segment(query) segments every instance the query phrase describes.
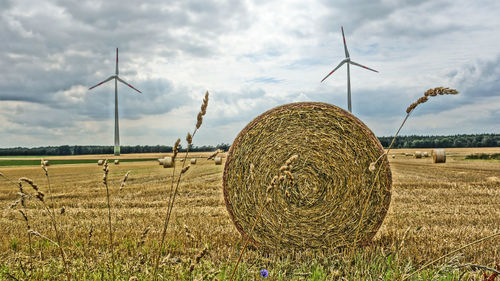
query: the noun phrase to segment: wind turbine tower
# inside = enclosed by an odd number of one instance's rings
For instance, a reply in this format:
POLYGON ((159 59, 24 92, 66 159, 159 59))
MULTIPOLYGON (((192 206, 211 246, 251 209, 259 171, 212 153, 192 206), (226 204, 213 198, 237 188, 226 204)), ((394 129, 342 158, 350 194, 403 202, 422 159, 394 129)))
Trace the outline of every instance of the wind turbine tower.
POLYGON ((378 72, 378 71, 367 67, 355 62, 350 59, 350 56, 347 48, 346 43, 343 27, 341 27, 345 54, 346 58, 340 62, 338 66, 333 69, 328 75, 321 80, 321 82, 322 82, 345 63, 347 63, 347 94, 348 106, 348 110, 352 113, 351 98, 350 74, 350 64, 360 67, 364 68, 371 71, 378 72))
POLYGON ((89 90, 90 90, 99 86, 109 81, 114 79, 115 89, 115 117, 114 140, 114 153, 115 157, 120 155, 120 150, 119 129, 118 106, 118 96, 117 83, 120 82, 128 86, 136 91, 140 93, 143 93, 119 77, 118 62, 118 47, 116 50, 116 68, 115 75, 110 76, 110 77, 103 81, 89 88, 89 90))

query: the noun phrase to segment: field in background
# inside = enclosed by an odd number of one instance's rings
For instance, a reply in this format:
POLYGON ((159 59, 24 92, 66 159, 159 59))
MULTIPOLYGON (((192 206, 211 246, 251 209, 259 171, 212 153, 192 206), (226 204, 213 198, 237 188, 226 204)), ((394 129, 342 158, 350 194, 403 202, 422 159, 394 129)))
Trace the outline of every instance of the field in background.
MULTIPOLYGON (((0 166, 40 166, 40 159, 42 159, 50 161, 50 165, 73 164, 89 164, 96 163, 100 159, 108 159, 111 161, 115 159, 119 159, 121 163, 126 162, 156 161, 158 158, 162 158, 171 154, 167 153, 147 153, 143 154, 122 154, 121 156, 107 155, 89 155, 67 156, 0 156, 0 166)), ((192 153, 190 158, 200 158, 207 157, 210 153, 201 152, 197 153, 192 153)))
MULTIPOLYGON (((47 158, 48 160, 52 160, 56 159, 61 160, 68 160, 91 159, 155 159, 163 157, 170 155, 170 153, 138 153, 136 154, 123 154, 119 156, 115 156, 112 154, 105 154, 83 155, 56 156, 0 156, 0 159, 4 160, 8 160, 13 159, 13 160, 26 159, 26 160, 33 159, 47 158)), ((195 157, 204 157, 212 153, 210 152, 195 152, 188 155, 195 157)))
MULTIPOLYGON (((341 250, 325 252, 297 252, 279 256, 251 247, 244 257, 238 273, 240 280, 256 280, 262 268, 269 269, 271 280, 297 280, 321 278, 374 279, 393 280, 425 263, 468 243, 500 231, 500 162, 496 160, 463 160, 470 153, 500 153, 500 148, 447 148, 447 162, 443 164, 432 164, 432 158, 414 159, 402 154, 432 149, 406 149, 390 150, 397 158, 389 158, 393 175, 392 201, 386 219, 371 245, 360 249, 352 256, 341 250)), ((217 166, 211 161, 199 158, 183 178, 175 205, 162 260, 162 275, 168 280, 228 280, 228 275, 241 249, 241 238, 227 214, 222 194, 222 166, 217 166), (190 275, 188 268, 198 251, 208 246, 208 253, 190 275)), ((58 209, 64 207, 66 212, 58 218, 63 234, 64 246, 70 261, 70 268, 78 280, 97 280, 108 275, 107 266, 109 259, 107 248, 107 215, 105 189, 102 183, 102 168, 94 164, 49 166, 53 194, 48 195, 46 179, 40 166, 1 167, 0 172, 14 180, 24 176, 32 178, 47 195, 47 201, 58 209)), ((172 169, 163 169, 156 161, 123 162, 118 165, 110 165, 111 200, 117 262, 121 281, 133 276, 146 280, 150 276, 168 200, 172 169), (126 185, 121 192, 119 187, 125 173, 132 170, 126 185)), ((7 279, 9 275, 21 279, 34 272, 33 278, 63 278, 64 274, 56 247, 37 237, 33 238, 34 255, 30 259, 25 222, 19 212, 8 208, 17 198, 17 187, 0 177, 0 279, 7 279)), ((419 277, 453 276, 457 277, 469 269, 458 266, 469 263, 493 266, 495 261, 500 261, 500 238, 497 237, 466 249, 426 271, 419 277)), ((48 219, 36 201, 30 200, 27 212, 32 229, 53 238, 48 219)), ((88 156, 54 157, 49 159, 116 159, 111 156, 88 156)), ((119 159, 136 158, 157 158, 161 154, 122 155, 119 159)), ((195 157, 207 157, 206 153, 194 153, 195 157)))

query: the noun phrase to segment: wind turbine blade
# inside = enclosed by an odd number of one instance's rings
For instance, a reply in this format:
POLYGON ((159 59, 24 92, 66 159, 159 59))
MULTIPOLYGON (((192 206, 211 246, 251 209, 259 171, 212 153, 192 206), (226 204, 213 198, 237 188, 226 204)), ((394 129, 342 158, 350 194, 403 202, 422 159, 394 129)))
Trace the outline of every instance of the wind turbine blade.
POLYGON ((115 74, 117 75, 119 74, 118 65, 118 48, 116 48, 116 70, 115 74))
POLYGON ((340 64, 339 62, 339 65, 332 70, 329 74, 322 79, 320 83, 324 81, 327 78, 334 72, 343 65, 346 61, 347 60, 343 60, 343 62, 342 60, 340 64))
POLYGON ((125 84, 136 91, 140 93, 142 93, 142 92, 134 87, 130 84, 121 79, 122 78, 117 77, 118 81, 119 81, 125 84))
POLYGON ((371 71, 379 73, 378 72, 378 71, 362 65, 355 62, 354 61, 350 61, 351 64, 364 68, 371 71))
POLYGON ((110 77, 103 81, 89 88, 89 90, 90 90, 103 84, 116 77, 114 76, 110 76, 110 77))
POLYGON ((346 42, 344 32, 343 27, 341 27, 343 39, 343 41, 345 52, 346 58, 349 57, 350 57, 346 44, 346 42))

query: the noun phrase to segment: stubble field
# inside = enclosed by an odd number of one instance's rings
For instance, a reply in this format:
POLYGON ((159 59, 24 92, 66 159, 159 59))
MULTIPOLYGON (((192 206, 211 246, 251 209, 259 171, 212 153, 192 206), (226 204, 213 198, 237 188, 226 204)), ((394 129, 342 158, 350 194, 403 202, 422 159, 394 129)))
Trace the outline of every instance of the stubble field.
MULTIPOLYGON (((355 249, 331 249, 327 251, 287 251, 267 252, 251 246, 244 256, 237 273, 238 280, 259 280, 261 270, 265 269, 270 273, 266 280, 399 280, 428 262, 471 242, 500 232, 500 160, 463 160, 466 155, 473 153, 499 153, 500 148, 481 149, 449 149, 446 164, 432 164, 432 158, 414 159, 402 155, 416 150, 391 150, 397 158, 389 158, 393 175, 392 199, 389 211, 381 228, 370 245, 355 249)), ((102 167, 96 164, 50 165, 49 170, 51 189, 49 193, 46 176, 40 166, 2 167, 0 172, 12 182, 0 176, 0 280, 64 280, 66 276, 59 252, 55 244, 42 237, 32 236, 30 250, 26 222, 18 210, 23 210, 28 218, 31 229, 55 241, 48 215, 35 199, 27 200, 25 209, 19 205, 14 208, 8 207, 18 199, 17 179, 27 177, 33 180, 45 194, 46 203, 56 211, 56 219, 62 235, 62 244, 68 259, 68 267, 74 280, 110 280, 110 254, 108 242, 106 191, 102 179, 102 167)), ((161 258, 160 280, 227 280, 241 250, 242 239, 227 213, 222 193, 222 165, 218 166, 206 159, 207 154, 194 153, 198 160, 182 178, 161 258), (206 246, 207 253, 198 263, 194 262, 196 254, 206 246), (191 264, 196 264, 190 273, 191 264)), ((108 180, 110 185, 112 221, 117 280, 152 280, 152 273, 168 202, 172 170, 163 168, 153 161, 111 164, 108 180), (119 190, 124 174, 130 169, 130 174, 125 186, 119 190)), ((464 249, 412 276, 412 280, 482 280, 483 271, 476 271, 467 263, 493 267, 496 262, 500 262, 500 236, 482 242, 464 249)))

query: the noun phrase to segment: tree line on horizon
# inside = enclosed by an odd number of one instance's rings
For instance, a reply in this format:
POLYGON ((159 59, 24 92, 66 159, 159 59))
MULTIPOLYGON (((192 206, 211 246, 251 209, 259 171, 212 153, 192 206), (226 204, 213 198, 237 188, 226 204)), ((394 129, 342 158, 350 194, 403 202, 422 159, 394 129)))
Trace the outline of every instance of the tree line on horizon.
MULTIPOLYGON (((31 156, 54 155, 79 155, 102 154, 114 154, 114 146, 86 145, 76 145, 72 146, 68 145, 62 145, 60 146, 52 146, 28 148, 24 147, 4 148, 0 148, 0 156, 20 156, 27 155, 31 156)), ((172 146, 160 145, 137 145, 135 146, 121 146, 120 150, 122 154, 139 153, 168 153, 172 152, 172 146)), ((223 143, 215 146, 208 145, 198 146, 190 146, 190 152, 208 152, 220 149, 224 151, 228 150, 231 145, 223 143)), ((179 145, 179 151, 184 153, 186 149, 179 145)))
MULTIPOLYGON (((479 147, 500 147, 500 134, 471 134, 469 135, 464 134, 460 135, 440 136, 420 136, 416 135, 404 136, 398 136, 394 143, 393 148, 456 148, 479 147)), ((385 148, 389 146, 393 138, 394 137, 387 137, 378 137, 379 140, 385 148)))
MULTIPOLYGON (((500 134, 475 134, 471 135, 432 136, 419 136, 415 135, 405 136, 398 136, 395 141, 393 148, 445 148, 488 147, 500 147, 500 134)), ((25 147, 0 148, 0 156, 19 156, 28 155, 32 156, 55 155, 78 155, 101 154, 113 154, 114 150, 114 146, 86 145, 63 145, 59 146, 50 146, 29 148, 25 147)), ((167 153, 172 152, 172 146, 160 145, 137 145, 135 146, 121 146, 121 152, 125 154, 134 153, 167 153)), ((210 145, 194 146, 189 147, 191 152, 210 152, 219 149, 225 151, 229 150, 230 144, 223 143, 215 146, 210 145)), ((393 137, 389 136, 385 137, 377 137, 384 147, 388 147, 393 137)), ((181 152, 186 150, 181 146, 181 152)))

